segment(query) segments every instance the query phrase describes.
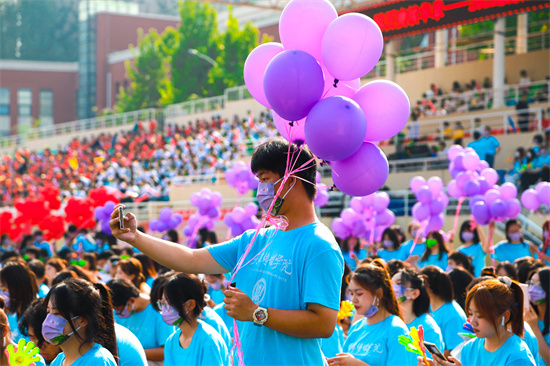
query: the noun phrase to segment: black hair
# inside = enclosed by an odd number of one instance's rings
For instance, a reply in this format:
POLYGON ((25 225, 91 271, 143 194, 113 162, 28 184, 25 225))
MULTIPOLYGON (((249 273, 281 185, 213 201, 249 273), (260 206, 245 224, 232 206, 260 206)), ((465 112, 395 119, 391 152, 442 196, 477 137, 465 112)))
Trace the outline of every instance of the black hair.
POLYGON ((462 237, 462 232, 467 231, 472 232, 474 235, 473 239, 473 243, 480 243, 480 239, 477 231, 475 228, 475 222, 470 220, 465 220, 462 224, 459 231, 460 235, 459 234, 459 239, 462 243, 466 243, 465 242, 462 237))
POLYGON ((471 282, 475 277, 468 271, 464 269, 460 268, 455 268, 449 272, 449 277, 453 285, 454 295, 454 299, 465 311, 465 307, 466 293, 467 295, 466 289, 471 282))
MULTIPOLYGON (((255 175, 261 170, 266 170, 277 174, 282 178, 285 173, 287 164, 287 160, 294 156, 295 162, 295 166, 290 168, 293 169, 300 167, 309 161, 314 158, 313 154, 303 145, 299 147, 295 144, 290 144, 290 149, 288 141, 282 140, 273 140, 260 145, 255 148, 251 162, 251 170, 255 175)), ((314 160, 309 163, 307 168, 294 174, 300 178, 299 181, 303 186, 310 200, 314 199, 316 192, 316 162, 314 160), (306 182, 302 181, 303 178, 306 182)))
POLYGON ((179 243, 179 235, 177 231, 173 229, 171 229, 167 231, 166 235, 168 236, 168 240, 175 243, 179 243))
MULTIPOLYGON (((516 219, 511 219, 507 221, 505 225, 505 235, 508 242, 511 242, 511 240, 508 233, 509 229, 512 225, 516 225, 521 229, 522 227, 520 222, 516 219)), ((521 238, 520 239, 520 243, 521 241, 524 245, 524 238, 523 233, 521 238)))
POLYGON ((341 286, 340 302, 346 300, 347 291, 348 285, 347 281, 347 277, 352 271, 347 263, 344 260, 344 269, 342 277, 341 286))
POLYGON ((45 266, 43 262, 37 259, 35 259, 28 262, 28 265, 30 269, 35 275, 37 279, 39 279, 44 278, 45 274, 45 266))
POLYGON ((525 261, 518 266, 517 275, 517 281, 521 283, 527 283, 532 274, 536 272, 539 268, 545 267, 544 263, 537 261, 533 259, 534 260, 525 261))
POLYGON ((113 306, 116 307, 125 306, 131 298, 136 298, 140 296, 139 289, 132 283, 128 281, 124 280, 116 279, 108 281, 107 286, 110 290, 113 306))
POLYGON ((152 259, 143 253, 138 253, 133 257, 140 261, 140 262, 142 266, 142 273, 146 279, 149 278, 154 278, 157 274, 157 270, 156 272, 155 266, 152 259))
POLYGON ((404 268, 398 272, 401 273, 401 285, 415 289, 419 289, 420 294, 417 298, 413 300, 413 311, 417 318, 418 317, 429 312, 430 308, 430 300, 424 281, 424 277, 422 276, 412 268, 404 268))
POLYGON ((29 268, 28 265, 15 262, 7 262, 0 271, 0 282, 7 287, 10 294, 10 303, 7 309, 7 313, 12 314, 17 314, 18 319, 22 316, 27 307, 36 299, 38 288, 35 275, 29 268))
POLYGON ((35 345, 40 348, 45 340, 42 335, 42 325, 47 315, 47 309, 42 299, 37 299, 27 308, 19 322, 18 327, 21 334, 27 337, 29 336, 28 328, 32 326, 36 339, 37 337, 38 343, 35 345))
POLYGON ((358 253, 359 253, 361 245, 361 243, 360 239, 353 236, 351 236, 341 241, 341 248, 344 254, 346 254, 350 251, 349 250, 348 246, 349 240, 354 239, 356 240, 356 242, 352 250, 353 252, 358 253))
POLYGON ((114 253, 112 250, 108 250, 103 252, 102 252, 97 255, 97 260, 108 260, 112 255, 113 257, 114 253))
POLYGON ((474 131, 473 135, 473 139, 476 140, 478 140, 481 136, 482 135, 478 132, 480 131, 474 131))
POLYGON ((70 278, 74 279, 78 278, 77 274, 71 270, 65 269, 66 270, 59 271, 54 278, 52 282, 51 287, 53 287, 61 283, 70 278))
POLYGON ((60 283, 51 289, 44 300, 44 306, 48 306, 50 299, 60 316, 66 319, 75 335, 82 342, 81 346, 85 343, 98 343, 109 350, 118 363, 118 355, 114 324, 114 318, 110 295, 106 287, 100 283, 91 284, 93 283, 80 279, 68 279, 64 282, 60 283), (72 319, 75 315, 87 319, 88 324, 85 329, 86 333, 86 339, 82 339, 78 333, 72 319))
POLYGON ((435 295, 442 299, 445 303, 450 302, 454 299, 454 294, 452 282, 448 274, 447 274, 440 268, 436 266, 430 265, 423 268, 420 273, 426 277, 426 283, 428 287, 432 292, 435 295))
POLYGON ((389 227, 385 229, 382 234, 382 240, 384 240, 384 236, 386 236, 387 235, 392 242, 393 244, 393 248, 394 250, 398 250, 400 248, 401 244, 395 231, 389 227))
POLYGON ((400 241, 401 244, 405 242, 406 240, 406 235, 402 227, 398 225, 393 225, 389 228, 393 229, 398 237, 401 236, 402 239, 400 241))
POLYGON ((25 249, 25 254, 33 254, 36 258, 40 258, 41 256, 41 250, 38 248, 34 246, 30 246, 25 249))
POLYGON ((504 269, 507 274, 508 277, 514 280, 517 280, 517 274, 516 269, 513 264, 508 261, 504 261, 498 263, 495 269, 495 273, 499 273, 500 269, 504 269))
POLYGON ((89 271, 97 271, 97 258, 95 253, 93 252, 87 252, 82 255, 82 259, 83 259, 87 262, 89 271))
POLYGON ((401 260, 395 259, 391 259, 386 263, 386 267, 390 277, 392 277, 397 273, 400 271, 405 268, 409 268, 411 266, 406 262, 401 260))
POLYGON ((9 250, 11 251, 7 251, 0 256, 0 262, 3 263, 13 258, 22 258, 20 254, 17 251, 13 250, 9 250))
POLYGON ((195 300, 195 306, 192 311, 192 318, 196 319, 201 313, 206 305, 205 296, 207 289, 207 285, 194 274, 178 273, 170 276, 164 285, 160 288, 159 295, 160 299, 164 295, 169 305, 173 306, 178 312, 183 321, 189 322, 190 317, 188 315, 184 310, 184 304, 189 300, 195 300))
POLYGON ((542 287, 546 294, 544 302, 546 303, 546 308, 543 322, 545 327, 542 329, 542 333, 545 337, 550 331, 550 273, 550 267, 544 267, 533 273, 531 276, 538 272, 540 283, 540 287, 542 287))
POLYGON ((448 260, 453 260, 457 265, 461 265, 463 268, 473 275, 474 275, 474 267, 471 262, 471 258, 463 253, 458 251, 453 252, 448 255, 448 260))
POLYGON ((157 301, 161 299, 162 297, 160 293, 160 289, 164 286, 170 276, 177 272, 170 270, 162 274, 159 274, 152 284, 150 294, 151 304, 156 311, 160 312, 162 310, 157 306, 157 301))
MULTIPOLYGON (((428 240, 428 236, 432 235, 433 239, 437 240, 439 251, 438 259, 441 260, 443 256, 444 253, 449 253, 449 251, 445 243, 445 241, 441 233, 437 231, 433 231, 427 234, 426 236, 426 240, 428 240)), ((426 261, 429 257, 431 255, 431 251, 427 244, 424 252, 420 259, 422 261, 426 261)))

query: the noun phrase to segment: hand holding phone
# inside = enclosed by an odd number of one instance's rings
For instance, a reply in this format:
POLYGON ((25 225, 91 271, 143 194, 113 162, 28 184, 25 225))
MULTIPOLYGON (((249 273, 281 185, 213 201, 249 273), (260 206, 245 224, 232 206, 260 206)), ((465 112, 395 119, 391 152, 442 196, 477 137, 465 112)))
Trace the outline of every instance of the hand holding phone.
POLYGON ((434 343, 424 341, 423 343, 426 348, 432 355, 432 356, 436 356, 444 360, 445 361, 450 362, 438 348, 434 343))
POLYGON ((118 211, 119 227, 121 230, 125 228, 124 225, 124 215, 122 206, 119 206, 118 209, 118 211))

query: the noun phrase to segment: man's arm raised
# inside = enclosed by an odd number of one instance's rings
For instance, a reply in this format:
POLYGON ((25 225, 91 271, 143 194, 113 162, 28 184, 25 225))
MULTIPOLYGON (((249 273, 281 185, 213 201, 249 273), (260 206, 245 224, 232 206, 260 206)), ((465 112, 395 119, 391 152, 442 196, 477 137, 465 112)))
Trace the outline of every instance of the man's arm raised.
POLYGON ((124 229, 120 229, 119 224, 119 220, 118 207, 123 205, 118 204, 114 209, 109 223, 113 234, 117 239, 127 242, 141 251, 150 258, 167 267, 181 272, 188 273, 220 274, 230 271, 222 267, 212 256, 206 248, 198 249, 191 249, 186 246, 163 240, 137 231, 137 220, 135 215, 127 212, 124 216, 124 229))

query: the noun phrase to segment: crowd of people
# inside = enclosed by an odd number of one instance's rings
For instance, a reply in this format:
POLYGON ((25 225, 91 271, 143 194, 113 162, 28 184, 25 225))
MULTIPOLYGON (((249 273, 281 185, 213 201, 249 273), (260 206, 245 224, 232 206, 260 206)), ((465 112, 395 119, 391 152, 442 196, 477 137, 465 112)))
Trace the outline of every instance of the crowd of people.
POLYGON ((43 181, 50 182, 61 190, 63 196, 85 197, 91 189, 106 185, 120 190, 129 202, 141 196, 141 200, 167 200, 170 184, 183 184, 187 176, 199 174, 211 174, 224 171, 236 160, 251 153, 251 147, 276 136, 277 132, 269 114, 262 113, 256 121, 250 116, 243 120, 236 115, 231 121, 214 116, 211 121, 199 120, 184 126, 168 123, 162 130, 154 120, 148 123, 138 122, 133 129, 114 134, 102 133, 96 136, 76 138, 66 145, 38 152, 25 149, 17 150, 14 155, 4 155, 0 161, 0 206, 11 206, 19 199, 38 196, 43 181), (174 177, 184 177, 179 181, 174 177))

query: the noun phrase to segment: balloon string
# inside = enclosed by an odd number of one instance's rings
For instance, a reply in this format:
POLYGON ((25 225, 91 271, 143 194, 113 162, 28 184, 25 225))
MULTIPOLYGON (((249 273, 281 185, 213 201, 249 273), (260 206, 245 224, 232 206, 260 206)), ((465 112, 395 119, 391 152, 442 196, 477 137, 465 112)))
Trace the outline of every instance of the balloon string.
POLYGON ((462 204, 465 199, 464 195, 463 197, 458 198, 457 208, 456 209, 454 221, 453 230, 452 232, 455 233, 458 226, 458 224, 459 216, 462 204))
POLYGON ((489 248, 491 256, 491 261, 493 269, 494 268, 496 268, 496 261, 494 257, 495 252, 493 242, 493 229, 492 231, 489 227, 488 234, 488 240, 489 248))
POLYGON ((200 216, 198 221, 193 231, 191 236, 188 241, 188 247, 192 249, 196 248, 196 236, 201 227, 201 225, 205 223, 208 220, 201 216, 200 216))
POLYGON ((416 234, 413 240, 413 243, 409 252, 409 256, 411 255, 415 248, 421 235, 424 234, 424 231, 427 226, 428 222, 428 220, 425 220, 420 223, 420 225, 421 225, 416 234))

